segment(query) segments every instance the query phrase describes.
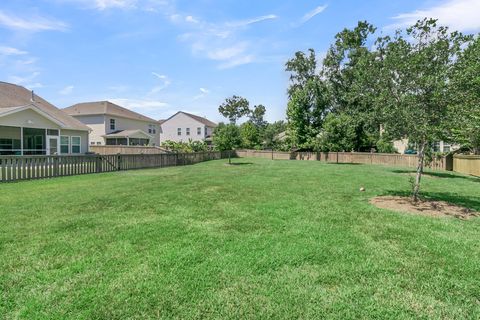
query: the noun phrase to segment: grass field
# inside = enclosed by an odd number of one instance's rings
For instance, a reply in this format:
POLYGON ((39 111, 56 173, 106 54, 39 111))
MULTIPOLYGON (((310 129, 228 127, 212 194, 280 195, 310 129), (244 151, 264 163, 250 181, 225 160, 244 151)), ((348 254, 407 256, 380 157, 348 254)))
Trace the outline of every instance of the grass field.
MULTIPOLYGON (((397 213, 376 208, 368 203, 369 198, 377 195, 405 193, 410 188, 405 169, 363 165, 343 165, 304 161, 275 161, 256 159, 234 159, 249 164, 225 166, 225 160, 207 162, 192 166, 72 177, 0 185, 0 318, 48 319, 207 318, 312 318, 414 318, 475 319, 480 318, 480 217, 465 221, 453 218, 435 218, 397 213), (360 186, 366 186, 366 193, 359 192, 360 186)), ((424 178, 424 195, 480 210, 480 179, 447 173, 440 173, 424 178)))

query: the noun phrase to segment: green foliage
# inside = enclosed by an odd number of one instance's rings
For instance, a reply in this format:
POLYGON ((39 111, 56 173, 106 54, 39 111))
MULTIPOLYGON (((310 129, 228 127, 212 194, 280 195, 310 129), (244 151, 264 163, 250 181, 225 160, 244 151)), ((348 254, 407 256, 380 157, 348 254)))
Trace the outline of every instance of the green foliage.
POLYGON ((252 149, 258 146, 259 146, 260 141, 259 130, 255 125, 255 124, 249 121, 247 121, 240 126, 241 143, 241 147, 247 149, 252 149))
MULTIPOLYGON (((267 124, 263 132, 263 137, 262 135, 263 143, 263 147, 266 149, 280 150, 284 150, 283 146, 287 143, 284 138, 280 137, 281 134, 285 135, 285 132, 287 128, 286 122, 282 121, 275 121, 277 122, 267 124)), ((288 146, 286 149, 288 150, 288 146)))
POLYGON ((392 141, 382 138, 380 138, 376 143, 376 148, 377 152, 382 153, 397 153, 397 151, 394 146, 392 142, 392 141))
POLYGON ((476 154, 480 154, 480 58, 480 38, 478 35, 475 40, 460 54, 452 72, 450 92, 451 106, 451 113, 458 115, 452 119, 453 125, 451 129, 451 139, 460 143, 476 154))
POLYGON ((260 104, 261 105, 256 105, 251 111, 249 116, 250 118, 250 122, 251 122, 256 126, 258 130, 262 131, 268 123, 264 120, 264 118, 266 111, 266 107, 260 104))
POLYGON ((208 145, 203 141, 194 141, 190 138, 188 142, 178 142, 169 140, 165 141, 161 144, 161 147, 167 150, 172 152, 185 153, 199 152, 208 151, 208 145))
POLYGON ((213 142, 216 150, 223 151, 233 150, 240 147, 242 142, 239 128, 234 124, 228 124, 220 123, 215 129, 213 135, 213 142))
POLYGON ((229 120, 231 124, 236 124, 237 120, 250 113, 249 104, 248 100, 242 97, 234 95, 230 98, 227 98, 224 103, 219 106, 219 113, 229 120))
POLYGON ((343 151, 350 152, 355 147, 356 133, 353 118, 344 113, 338 115, 330 114, 326 117, 323 127, 323 130, 319 138, 319 149, 324 152, 332 151, 337 152, 343 151))
POLYGON ((328 103, 325 83, 317 72, 317 63, 314 50, 310 49, 308 55, 302 52, 297 52, 294 58, 290 60, 286 63, 286 71, 290 73, 290 85, 288 89, 289 100, 287 108, 287 130, 289 139, 292 147, 303 149, 311 149, 317 136, 320 131, 323 121, 329 107, 328 103))

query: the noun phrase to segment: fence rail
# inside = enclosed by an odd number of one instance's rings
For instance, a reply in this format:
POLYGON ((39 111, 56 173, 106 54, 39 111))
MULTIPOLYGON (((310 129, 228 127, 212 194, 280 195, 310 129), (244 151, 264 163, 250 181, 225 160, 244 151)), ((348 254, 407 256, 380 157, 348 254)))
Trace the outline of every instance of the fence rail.
POLYGON ((200 152, 196 153, 161 154, 99 155, 57 156, 0 156, 0 182, 8 182, 22 180, 40 179, 58 177, 127 170, 149 168, 158 168, 165 167, 189 165, 211 160, 216 160, 228 157, 228 152, 200 152))
POLYGON ((127 155, 134 154, 160 154, 169 153, 168 151, 162 148, 154 146, 131 146, 109 145, 89 145, 89 151, 93 153, 104 155, 108 155, 127 154, 127 155))
MULTIPOLYGON (((349 152, 331 152, 327 153, 323 152, 286 152, 247 150, 237 150, 236 155, 240 157, 255 157, 272 159, 293 160, 302 160, 321 161, 331 163, 350 163, 375 164, 395 166, 416 167, 417 163, 417 156, 415 155, 392 154, 349 152)), ((446 170, 448 166, 446 157, 442 157, 434 160, 428 167, 433 170, 446 170)))
POLYGON ((480 177, 480 156, 478 155, 455 155, 453 158, 453 167, 454 171, 466 174, 480 177))

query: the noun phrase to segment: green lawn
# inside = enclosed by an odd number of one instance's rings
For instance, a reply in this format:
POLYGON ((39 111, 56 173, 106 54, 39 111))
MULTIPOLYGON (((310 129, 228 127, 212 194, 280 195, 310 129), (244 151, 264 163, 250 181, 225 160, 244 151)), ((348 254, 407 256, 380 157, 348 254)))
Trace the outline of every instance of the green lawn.
MULTIPOLYGON (((232 318, 339 318, 409 318, 478 319, 480 315, 480 217, 465 221, 453 218, 434 218, 397 213, 372 207, 367 201, 375 195, 400 194, 410 189, 405 169, 363 165, 343 165, 304 161, 275 161, 256 159, 235 159, 234 162, 252 162, 246 165, 224 166, 225 160, 207 162, 192 166, 71 177, 0 185, 0 318, 48 319, 207 318, 227 319, 232 318), (358 192, 361 185, 366 187, 366 193, 358 192)), ((464 205, 480 211, 480 179, 446 173, 424 178, 424 195, 464 205)))

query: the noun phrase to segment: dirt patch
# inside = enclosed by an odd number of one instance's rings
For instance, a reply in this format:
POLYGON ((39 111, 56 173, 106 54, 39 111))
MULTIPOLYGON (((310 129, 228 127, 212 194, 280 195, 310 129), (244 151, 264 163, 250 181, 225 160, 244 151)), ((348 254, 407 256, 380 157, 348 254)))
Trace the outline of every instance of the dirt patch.
POLYGON ((390 210, 434 217, 445 217, 447 216, 462 219, 468 219, 474 217, 479 217, 480 215, 477 211, 443 201, 425 200, 420 200, 415 204, 409 197, 393 196, 380 196, 371 199, 370 203, 380 208, 390 210))

